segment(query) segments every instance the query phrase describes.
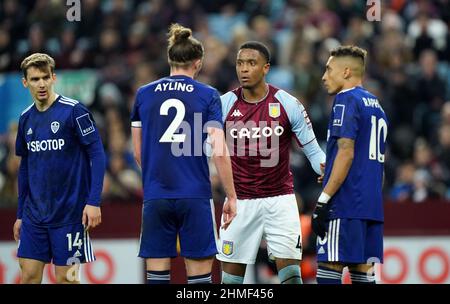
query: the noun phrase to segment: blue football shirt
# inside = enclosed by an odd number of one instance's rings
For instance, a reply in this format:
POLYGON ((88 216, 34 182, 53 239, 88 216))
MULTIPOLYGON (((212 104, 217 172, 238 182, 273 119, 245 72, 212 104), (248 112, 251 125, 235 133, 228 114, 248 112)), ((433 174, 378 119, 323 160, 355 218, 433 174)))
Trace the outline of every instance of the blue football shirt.
POLYGON ((383 221, 382 183, 388 123, 386 115, 376 97, 360 86, 342 91, 335 96, 333 107, 328 127, 328 132, 325 175, 324 180, 324 186, 328 182, 334 161, 338 151, 337 142, 339 138, 349 138, 355 141, 353 162, 347 177, 336 194, 330 199, 331 207, 330 218, 350 218, 383 221))
POLYGON ((51 227, 81 222, 83 209, 87 202, 97 206, 100 202, 100 196, 93 201, 87 201, 90 195, 91 167, 87 153, 84 147, 90 144, 101 140, 92 116, 84 105, 75 100, 62 96, 58 96, 54 103, 45 111, 39 112, 34 104, 27 108, 20 116, 16 145, 16 154, 28 162, 28 193, 24 201, 22 221, 51 227))
POLYGON ((180 75, 163 78, 139 88, 132 113, 131 120, 132 127, 142 127, 142 142, 141 161, 143 177, 144 200, 157 199, 196 198, 212 198, 207 157, 204 151, 204 144, 207 138, 206 123, 211 122, 217 127, 222 128, 222 112, 219 94, 216 89, 196 81, 189 77, 180 75))

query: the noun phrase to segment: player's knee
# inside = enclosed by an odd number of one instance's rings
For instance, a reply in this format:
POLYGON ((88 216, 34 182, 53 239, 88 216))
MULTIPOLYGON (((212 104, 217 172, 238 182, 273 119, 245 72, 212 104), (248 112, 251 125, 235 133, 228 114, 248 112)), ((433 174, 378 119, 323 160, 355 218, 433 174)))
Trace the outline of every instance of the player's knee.
POLYGON ((200 259, 186 259, 185 262, 186 272, 188 276, 197 276, 206 274, 211 272, 214 260, 213 256, 208 258, 200 259))
POLYGON ((348 267, 350 272, 365 272, 363 273, 373 272, 374 268, 374 265, 372 264, 349 264, 348 267))
POLYGON ((36 270, 28 269, 22 269, 21 276, 21 283, 24 284, 40 284, 42 280, 42 276, 43 274, 36 270))
POLYGON ((246 269, 246 264, 234 263, 222 262, 222 268, 223 272, 237 276, 242 277, 246 276, 245 275, 246 269))
POLYGON ((44 267, 45 265, 44 263, 39 261, 25 258, 19 258, 19 264, 21 272, 20 277, 20 282, 23 284, 40 284, 42 280, 44 267))

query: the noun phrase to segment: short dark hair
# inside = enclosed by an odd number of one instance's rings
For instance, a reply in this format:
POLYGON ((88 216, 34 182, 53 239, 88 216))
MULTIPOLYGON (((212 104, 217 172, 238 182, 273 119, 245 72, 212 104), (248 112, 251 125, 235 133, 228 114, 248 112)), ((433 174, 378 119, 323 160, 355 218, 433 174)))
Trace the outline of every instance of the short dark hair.
POLYGON ((27 71, 29 67, 34 67, 42 71, 48 71, 48 67, 53 75, 55 67, 55 62, 53 58, 46 54, 42 53, 34 53, 22 60, 21 66, 20 66, 23 73, 24 78, 26 79, 27 75, 27 71))
POLYGON ((267 63, 270 63, 271 57, 270 51, 266 45, 260 42, 256 41, 250 41, 243 43, 239 48, 239 50, 244 49, 253 49, 259 51, 263 56, 266 60, 267 63))
POLYGON ((358 58, 362 60, 363 65, 364 67, 367 55, 367 51, 359 47, 352 45, 348 45, 344 46, 340 46, 332 50, 331 49, 330 55, 334 57, 349 57, 358 58))
POLYGON ((168 36, 168 58, 170 66, 185 66, 191 63, 192 61, 203 58, 204 53, 204 49, 202 44, 196 39, 192 35, 192 30, 188 28, 184 27, 179 24, 175 23, 170 26, 168 36))

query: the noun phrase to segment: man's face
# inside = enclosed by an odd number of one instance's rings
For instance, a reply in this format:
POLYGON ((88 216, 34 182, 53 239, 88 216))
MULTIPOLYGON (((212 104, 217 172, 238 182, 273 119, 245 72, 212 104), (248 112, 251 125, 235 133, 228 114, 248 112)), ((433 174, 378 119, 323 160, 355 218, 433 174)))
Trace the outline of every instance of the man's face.
POLYGON ((56 75, 51 73, 50 66, 45 69, 40 69, 32 66, 27 69, 27 77, 22 79, 24 87, 28 88, 34 100, 45 103, 50 97, 53 93, 53 85, 56 80, 56 75))
POLYGON ((335 57, 331 56, 327 61, 325 73, 323 75, 322 80, 326 89, 328 94, 332 95, 336 94, 341 91, 344 84, 344 71, 341 65, 337 61, 335 57))
POLYGON ((251 89, 255 87, 261 83, 264 79, 265 75, 268 73, 270 65, 266 61, 263 55, 259 51, 252 49, 241 49, 237 55, 236 66, 236 70, 239 81, 242 87, 246 89, 251 89))

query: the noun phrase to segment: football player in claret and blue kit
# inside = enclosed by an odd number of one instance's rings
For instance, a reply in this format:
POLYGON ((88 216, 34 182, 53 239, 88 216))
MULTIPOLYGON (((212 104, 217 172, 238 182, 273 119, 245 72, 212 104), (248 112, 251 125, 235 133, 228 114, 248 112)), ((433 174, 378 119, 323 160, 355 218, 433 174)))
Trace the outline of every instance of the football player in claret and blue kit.
POLYGON ((316 139, 311 121, 302 103, 289 93, 265 82, 265 78, 270 68, 270 53, 265 45, 256 41, 250 41, 241 45, 236 57, 236 70, 241 86, 221 96, 223 117, 226 127, 227 142, 230 148, 233 174, 238 201, 236 218, 227 230, 220 229, 219 252, 217 257, 222 263, 222 282, 226 284, 243 284, 247 264, 254 264, 261 240, 266 239, 270 259, 275 261, 279 279, 282 284, 302 284, 300 265, 302 254, 301 225, 297 202, 294 194, 293 179, 289 163, 289 153, 293 139, 299 144, 317 174, 322 175, 321 164, 325 163, 325 156, 316 139))

